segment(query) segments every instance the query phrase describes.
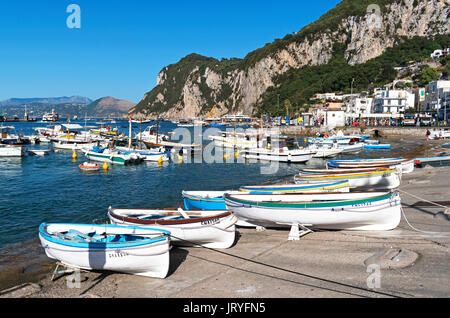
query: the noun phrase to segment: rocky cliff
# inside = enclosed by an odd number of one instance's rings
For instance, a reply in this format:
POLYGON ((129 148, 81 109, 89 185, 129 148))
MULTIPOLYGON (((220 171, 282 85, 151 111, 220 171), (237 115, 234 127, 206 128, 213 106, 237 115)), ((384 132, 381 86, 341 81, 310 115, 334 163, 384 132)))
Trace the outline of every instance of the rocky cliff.
POLYGON ((215 106, 212 116, 216 116, 238 111, 249 115, 253 114, 262 95, 267 89, 276 85, 275 79, 290 70, 310 66, 327 64, 333 56, 333 49, 336 43, 345 44, 345 58, 350 65, 363 63, 380 55, 388 48, 393 46, 400 37, 410 38, 418 36, 425 37, 450 33, 450 27, 448 22, 449 6, 448 0, 344 0, 318 20, 294 34, 289 35, 248 54, 244 59, 227 59, 219 60, 194 54, 187 56, 175 64, 167 66, 159 73, 156 87, 145 95, 143 99, 129 111, 140 116, 153 117, 159 115, 169 118, 191 118, 206 114, 215 106))

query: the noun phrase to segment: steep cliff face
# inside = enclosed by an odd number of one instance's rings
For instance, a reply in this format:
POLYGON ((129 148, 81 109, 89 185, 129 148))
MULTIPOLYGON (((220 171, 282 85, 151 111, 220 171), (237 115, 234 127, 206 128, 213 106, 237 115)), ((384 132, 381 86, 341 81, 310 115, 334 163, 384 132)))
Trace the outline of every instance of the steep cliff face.
POLYGON ((448 20, 449 5, 447 0, 427 0, 423 1, 411 0, 344 0, 337 7, 326 14, 317 21, 293 35, 289 35, 247 55, 245 59, 218 60, 193 54, 172 65, 165 67, 158 76, 157 86, 144 97, 130 112, 146 116, 161 115, 168 118, 191 118, 206 114, 215 106, 212 116, 217 116, 230 112, 242 112, 249 115, 253 113, 261 96, 270 87, 275 86, 274 79, 292 69, 297 69, 306 66, 327 64, 333 56, 333 48, 336 43, 342 43, 346 45, 345 58, 349 64, 360 64, 381 55, 386 48, 393 46, 399 37, 430 36, 450 33, 448 20))

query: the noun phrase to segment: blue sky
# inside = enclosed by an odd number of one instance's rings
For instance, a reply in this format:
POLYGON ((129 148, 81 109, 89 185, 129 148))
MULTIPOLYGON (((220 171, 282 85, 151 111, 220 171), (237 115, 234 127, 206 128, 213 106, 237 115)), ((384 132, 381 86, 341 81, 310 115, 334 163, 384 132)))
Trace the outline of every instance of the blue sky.
POLYGON ((156 85, 157 74, 164 66, 175 63, 187 54, 195 53, 216 58, 244 57, 248 53, 290 33, 295 32, 318 18, 337 5, 340 0, 323 0, 307 1, 280 0, 274 1, 258 0, 200 1, 104 0, 39 0, 18 0, 14 1, 0 1, 0 100, 16 97, 28 98, 35 97, 50 97, 80 95, 95 99, 106 96, 137 102, 156 85), (72 3, 81 7, 81 29, 69 29, 65 23, 69 15, 65 9, 72 3))

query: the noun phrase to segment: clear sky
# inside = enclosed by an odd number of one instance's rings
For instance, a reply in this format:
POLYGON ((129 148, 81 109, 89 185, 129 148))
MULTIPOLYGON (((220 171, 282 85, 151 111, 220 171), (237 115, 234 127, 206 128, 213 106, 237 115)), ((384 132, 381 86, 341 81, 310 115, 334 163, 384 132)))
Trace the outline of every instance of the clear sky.
POLYGON ((95 99, 106 96, 137 102, 156 85, 157 74, 164 66, 175 63, 187 54, 195 53, 216 58, 244 57, 248 53, 290 33, 295 32, 315 20, 337 5, 340 0, 240 0, 216 1, 192 0, 188 1, 118 0, 17 0, 5 1, 0 2, 0 100, 11 98, 52 97, 80 95, 95 99), (65 11, 70 4, 77 4, 81 10, 81 28, 68 28, 66 21, 71 14, 65 11))

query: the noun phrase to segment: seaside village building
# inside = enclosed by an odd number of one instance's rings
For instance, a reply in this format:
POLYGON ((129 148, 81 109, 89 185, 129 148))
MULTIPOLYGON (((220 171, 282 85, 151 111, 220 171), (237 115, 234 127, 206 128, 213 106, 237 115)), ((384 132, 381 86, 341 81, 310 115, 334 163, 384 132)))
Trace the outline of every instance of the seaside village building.
POLYGON ((430 82, 422 91, 424 96, 422 98, 419 102, 419 111, 426 112, 437 113, 440 120, 444 120, 444 114, 446 115, 448 120, 450 109, 450 81, 446 80, 440 80, 438 81, 430 82))
POLYGON ((398 90, 383 88, 375 90, 374 109, 374 113, 392 114, 395 118, 396 116, 410 108, 414 108, 415 104, 415 93, 410 92, 406 90, 398 90))

